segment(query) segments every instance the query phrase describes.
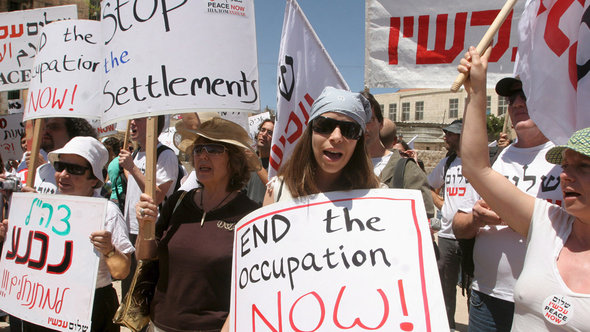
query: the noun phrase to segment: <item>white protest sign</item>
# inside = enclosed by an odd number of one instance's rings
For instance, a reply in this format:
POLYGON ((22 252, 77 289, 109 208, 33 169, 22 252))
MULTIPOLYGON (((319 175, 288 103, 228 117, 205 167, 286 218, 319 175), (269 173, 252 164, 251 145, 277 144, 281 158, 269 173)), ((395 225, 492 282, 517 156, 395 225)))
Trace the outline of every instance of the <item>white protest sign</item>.
POLYGON ((258 133, 258 129, 264 120, 269 119, 270 119, 270 114, 269 112, 265 112, 252 116, 248 117, 248 132, 251 139, 256 143, 256 138, 258 133))
POLYGON ((91 126, 96 129, 99 138, 100 138, 115 134, 118 132, 117 129, 119 123, 115 123, 105 126, 101 126, 101 124, 100 120, 96 119, 91 121, 90 122, 91 126))
POLYGON ((41 28, 54 21, 77 18, 77 10, 76 5, 68 5, 28 10, 0 13, 0 91, 26 89, 31 78, 31 68, 33 64, 33 60, 38 50, 38 42, 41 28))
POLYGON ((21 99, 9 99, 8 102, 8 114, 16 114, 23 113, 24 111, 24 101, 21 99))
POLYGON ((259 112, 259 96, 254 4, 252 0, 171 1, 137 1, 121 3, 117 0, 103 0, 102 5, 101 21, 102 25, 104 65, 101 69, 104 75, 104 85, 100 90, 103 95, 103 124, 120 120, 176 112, 180 109, 203 109, 221 111, 240 111, 259 112))
MULTIPOLYGON (((504 2, 496 1, 476 0, 467 2, 458 0, 440 1, 423 0, 409 1, 366 0, 365 53, 365 86, 372 88, 409 88, 413 87, 432 88, 450 88, 457 75, 456 67, 469 47, 477 45, 501 9, 504 2)), ((494 37, 488 70, 488 84, 493 87, 499 79, 512 75, 518 44, 518 21, 523 10, 525 1, 519 1, 494 37)))
POLYGON ((449 330, 429 227, 420 192, 415 190, 374 189, 321 194, 266 206, 249 214, 236 225, 232 277, 231 328, 235 331, 338 331, 343 330, 358 331, 371 330, 394 331, 445 331, 449 330))
POLYGON ((9 159, 20 160, 24 151, 22 151, 20 141, 20 135, 25 132, 25 126, 22 120, 22 114, 14 114, 8 115, 0 116, 0 155, 2 156, 2 160, 6 163, 9 159))
POLYGON ((307 127, 311 107, 314 101, 321 93, 326 86, 349 90, 348 86, 335 66, 303 12, 295 0, 288 0, 286 4, 278 63, 277 109, 275 127, 272 141, 268 172, 270 177, 276 175, 282 164, 289 159, 297 141, 307 127))
POLYGON ((95 21, 79 20, 71 20, 50 24, 42 30, 39 42, 39 52, 35 59, 35 63, 31 73, 31 82, 24 114, 24 120, 48 117, 77 117, 89 119, 99 119, 101 115, 100 103, 101 99, 100 50, 100 23, 95 21))
POLYGON ((0 262, 0 309, 10 314, 35 324, 61 331, 90 331, 91 317, 99 260, 98 254, 88 239, 91 232, 102 229, 104 221, 107 203, 105 199, 75 196, 14 193, 12 200, 7 233, 0 262))

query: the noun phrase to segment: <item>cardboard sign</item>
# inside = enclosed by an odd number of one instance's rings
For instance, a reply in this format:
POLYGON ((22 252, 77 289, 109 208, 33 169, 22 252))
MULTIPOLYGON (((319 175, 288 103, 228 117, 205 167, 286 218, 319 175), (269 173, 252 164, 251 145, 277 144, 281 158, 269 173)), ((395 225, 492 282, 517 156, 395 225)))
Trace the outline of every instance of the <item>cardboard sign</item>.
POLYGON ((248 215, 236 225, 232 279, 231 328, 235 331, 338 331, 342 330, 359 331, 371 330, 394 331, 448 331, 447 318, 427 219, 420 192, 415 190, 374 189, 321 194, 266 206, 248 215))
POLYGON ((10 115, 0 116, 0 155, 2 156, 2 160, 6 163, 9 159, 20 160, 24 151, 22 151, 20 141, 20 135, 25 132, 25 126, 22 120, 22 114, 12 114, 10 115))
MULTIPOLYGON (((502 7, 503 2, 480 0, 466 2, 457 0, 443 1, 418 0, 412 1, 366 0, 366 12, 365 85, 370 88, 450 88, 457 75, 457 65, 463 57, 469 46, 478 44, 502 7)), ((526 1, 519 1, 509 16, 501 26, 493 41, 488 70, 488 86, 494 86, 499 79, 512 75, 518 44, 518 22, 526 1)))
POLYGON ((28 87, 31 77, 31 68, 33 64, 33 60, 38 51, 38 42, 41 28, 52 22, 69 19, 77 19, 77 9, 76 5, 68 5, 28 10, 0 13, 0 91, 5 91, 23 89, 28 87))
POLYGON ((77 20, 52 23, 42 30, 38 45, 38 54, 31 72, 31 82, 24 114, 24 121, 38 118, 51 117, 76 117, 88 119, 100 119, 101 113, 100 103, 101 99, 101 80, 100 67, 101 61, 100 30, 101 24, 95 21, 77 20))
POLYGON ((10 314, 35 324, 61 331, 90 331, 91 317, 99 260, 99 254, 88 239, 91 232, 103 229, 107 203, 106 199, 74 196, 15 193, 12 199, 7 235, 4 243, 0 264, 0 309, 10 314))
POLYGON ((103 60, 101 68, 103 74, 102 101, 103 125, 124 119, 171 113, 181 109, 259 112, 259 93, 254 4, 253 0, 165 1, 136 1, 123 3, 117 0, 104 0, 102 4, 101 20, 103 41, 103 60))
POLYGON ((255 145, 259 127, 265 119, 270 119, 270 114, 269 112, 265 112, 252 116, 248 117, 248 132, 250 137, 254 143, 255 145))

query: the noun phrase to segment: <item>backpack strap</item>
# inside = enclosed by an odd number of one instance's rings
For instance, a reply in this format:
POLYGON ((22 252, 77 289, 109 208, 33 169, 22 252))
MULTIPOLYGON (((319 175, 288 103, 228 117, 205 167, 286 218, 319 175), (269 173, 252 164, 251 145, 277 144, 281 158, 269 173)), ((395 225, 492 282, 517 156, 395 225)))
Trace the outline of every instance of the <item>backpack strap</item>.
POLYGON ((407 164, 409 161, 415 162, 414 160, 410 158, 406 158, 402 157, 397 162, 394 169, 394 172, 392 180, 392 187, 390 188, 397 188, 401 189, 404 188, 404 175, 407 164))

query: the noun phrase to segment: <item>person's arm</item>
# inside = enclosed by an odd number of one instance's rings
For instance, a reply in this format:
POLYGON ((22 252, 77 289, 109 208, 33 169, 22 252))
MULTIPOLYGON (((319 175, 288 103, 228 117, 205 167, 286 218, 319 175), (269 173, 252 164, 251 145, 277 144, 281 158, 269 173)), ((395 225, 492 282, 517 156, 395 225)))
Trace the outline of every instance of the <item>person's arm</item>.
POLYGON ((256 172, 262 183, 265 185, 268 183, 268 173, 266 169, 262 168, 256 172))
POLYGON ((138 260, 145 259, 154 260, 152 259, 157 259, 157 247, 155 239, 149 240, 144 239, 144 231, 148 224, 149 223, 155 223, 158 215, 158 208, 153 199, 146 194, 142 194, 140 197, 140 201, 136 204, 136 215, 139 226, 139 233, 135 245, 135 255, 138 260))
POLYGON ((533 213, 535 198, 522 192, 502 175, 494 171, 490 166, 487 143, 486 108, 487 99, 486 82, 487 56, 480 58, 474 47, 470 47, 469 51, 458 67, 459 72, 470 74, 465 83, 465 88, 468 93, 468 102, 464 114, 460 148, 463 175, 467 178, 473 187, 487 203, 513 230, 514 230, 526 238, 533 213))
POLYGON ((104 256, 106 264, 112 277, 116 279, 125 279, 129 273, 131 263, 129 255, 123 253, 116 249, 116 248, 112 242, 112 236, 111 232, 104 230, 91 233, 90 239, 96 249, 104 256))
MULTIPOLYGON (((123 168, 126 171, 132 176, 140 188, 141 192, 145 192, 145 176, 138 167, 134 164, 132 155, 129 151, 125 150, 121 150, 119 157, 119 163, 123 168)), ((174 180, 171 180, 156 186, 156 193, 155 201, 158 205, 165 200, 166 194, 170 188, 174 180)))
POLYGON ((444 201, 443 197, 438 194, 437 191, 440 191, 440 188, 433 190, 431 187, 431 195, 434 206, 435 206, 440 210, 441 210, 443 205, 444 205, 444 201))

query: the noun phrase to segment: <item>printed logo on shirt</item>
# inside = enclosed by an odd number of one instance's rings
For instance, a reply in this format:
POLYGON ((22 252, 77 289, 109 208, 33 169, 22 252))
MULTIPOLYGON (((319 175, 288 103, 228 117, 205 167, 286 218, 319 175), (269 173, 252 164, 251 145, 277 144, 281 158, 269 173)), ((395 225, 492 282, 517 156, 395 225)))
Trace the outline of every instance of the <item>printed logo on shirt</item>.
POLYGON ((572 318, 574 313, 574 309, 571 301, 568 297, 559 295, 551 295, 545 299, 542 303, 542 309, 543 315, 547 321, 553 324, 558 325, 564 325, 568 323, 572 318))

